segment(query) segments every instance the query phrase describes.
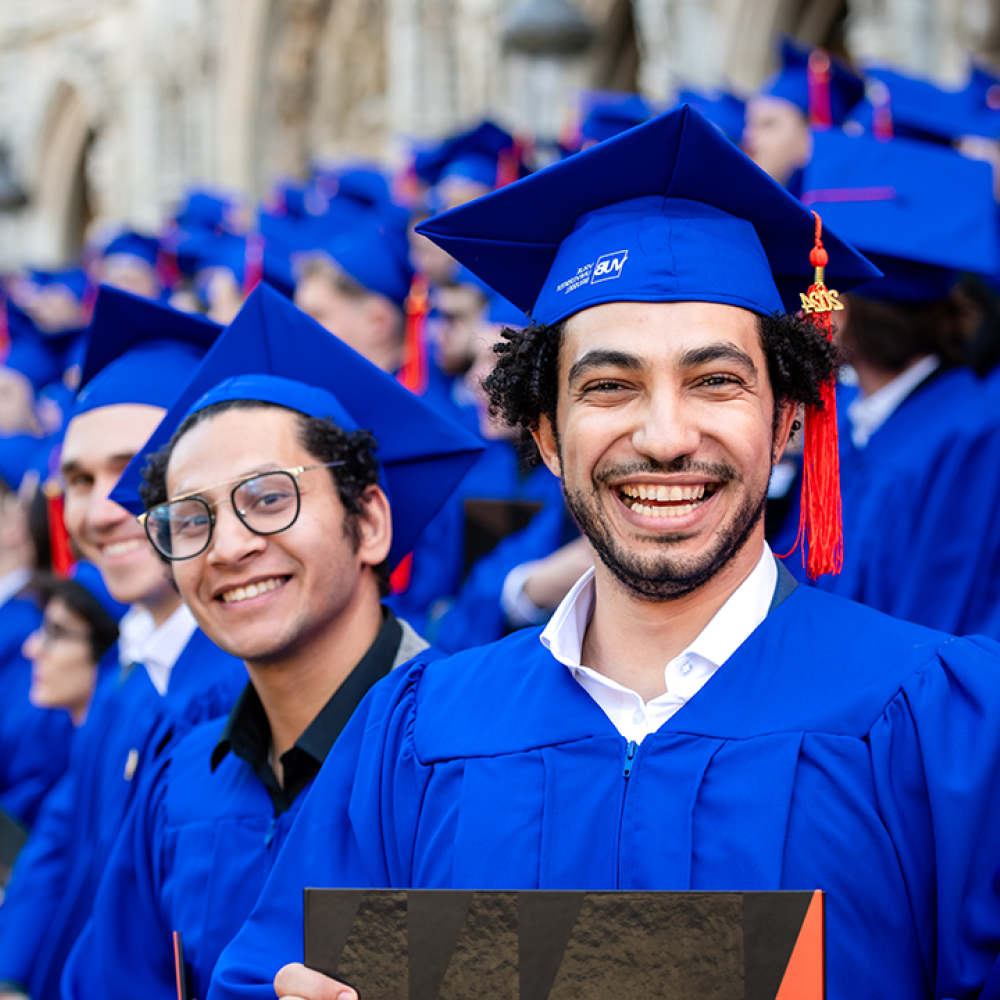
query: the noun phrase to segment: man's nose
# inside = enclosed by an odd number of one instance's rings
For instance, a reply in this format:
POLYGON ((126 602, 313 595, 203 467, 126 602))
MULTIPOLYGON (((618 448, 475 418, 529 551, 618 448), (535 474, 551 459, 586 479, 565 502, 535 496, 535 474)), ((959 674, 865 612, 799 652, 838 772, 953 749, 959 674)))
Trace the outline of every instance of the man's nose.
POLYGON ((632 436, 633 445, 638 452, 660 463, 665 464, 695 453, 701 440, 701 433, 697 418, 697 408, 686 401, 681 393, 673 390, 660 390, 650 395, 647 403, 638 413, 636 426, 632 436))
POLYGON ((265 537, 251 531, 242 521, 233 508, 231 502, 224 502, 215 507, 215 517, 208 549, 209 560, 215 564, 236 564, 264 548, 267 542, 265 537))

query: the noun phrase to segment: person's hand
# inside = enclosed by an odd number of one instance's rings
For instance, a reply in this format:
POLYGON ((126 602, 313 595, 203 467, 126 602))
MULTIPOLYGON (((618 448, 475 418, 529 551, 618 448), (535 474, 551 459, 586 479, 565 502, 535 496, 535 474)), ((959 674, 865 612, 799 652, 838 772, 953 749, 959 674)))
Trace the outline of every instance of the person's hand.
MULTIPOLYGON (((286 1000, 358 1000, 358 994, 351 988, 315 971, 309 969, 298 962, 284 966, 277 974, 273 984, 277 996, 286 1000)), ((0 1000, 5 1000, 4 996, 0 994, 0 1000)))
POLYGON ((584 537, 565 545, 547 557, 537 562, 534 570, 524 583, 524 593, 538 609, 553 609, 558 605, 586 570, 593 565, 593 549, 584 537))

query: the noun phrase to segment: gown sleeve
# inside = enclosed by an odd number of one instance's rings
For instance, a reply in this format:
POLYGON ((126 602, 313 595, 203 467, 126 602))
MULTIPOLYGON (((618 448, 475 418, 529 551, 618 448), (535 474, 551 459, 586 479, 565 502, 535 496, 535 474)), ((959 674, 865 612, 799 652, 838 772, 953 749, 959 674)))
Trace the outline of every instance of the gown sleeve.
POLYGON ((303 890, 307 886, 377 888, 408 884, 416 819, 428 775, 416 759, 412 737, 416 690, 427 661, 418 660, 393 672, 370 691, 343 732, 322 767, 248 921, 219 958, 208 995, 209 1000, 241 997, 274 1000, 273 979, 280 968, 291 962, 303 962, 303 890))
POLYGON ((1000 647, 987 639, 946 642, 932 661, 909 678, 870 731, 873 776, 879 811, 894 845, 920 947, 931 995, 939 1000, 977 995, 1000 949, 1000 900, 993 885, 1000 855, 1000 647))

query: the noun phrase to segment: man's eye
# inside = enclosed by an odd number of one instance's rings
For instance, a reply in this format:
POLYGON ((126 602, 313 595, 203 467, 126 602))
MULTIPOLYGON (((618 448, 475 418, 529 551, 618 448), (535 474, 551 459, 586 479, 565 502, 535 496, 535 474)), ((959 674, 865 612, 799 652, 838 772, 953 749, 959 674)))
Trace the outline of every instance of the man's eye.
POLYGON ((700 384, 707 387, 730 386, 736 386, 741 384, 741 380, 731 375, 717 374, 704 377, 700 382, 700 384))
POLYGON ((67 491, 78 492, 84 491, 92 487, 93 483, 92 477, 84 475, 75 475, 68 477, 65 481, 65 487, 67 491))
POLYGON ((585 394, 590 393, 607 393, 617 391, 624 388, 623 384, 619 382, 611 380, 601 380, 601 381, 590 383, 584 387, 583 391, 585 394))

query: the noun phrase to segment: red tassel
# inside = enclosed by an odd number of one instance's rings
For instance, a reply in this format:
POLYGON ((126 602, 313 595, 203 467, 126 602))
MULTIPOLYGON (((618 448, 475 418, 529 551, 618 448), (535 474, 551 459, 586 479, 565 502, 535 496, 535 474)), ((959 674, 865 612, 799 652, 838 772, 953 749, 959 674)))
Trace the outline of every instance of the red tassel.
POLYGON ((9 355, 11 346, 11 341, 9 329, 8 310, 6 299, 0 299, 0 364, 4 363, 9 355))
POLYGON ((810 54, 807 66, 809 110, 810 125, 817 129, 828 129, 833 125, 830 92, 831 64, 829 55, 823 49, 814 49, 810 54))
POLYGON ((61 577, 67 577, 75 563, 71 542, 64 522, 64 502, 62 493, 56 484, 51 482, 43 487, 46 501, 53 573, 61 577))
MULTIPOLYGON (((820 386, 822 408, 809 408, 805 416, 802 487, 799 531, 794 548, 805 541, 807 545, 806 569, 810 580, 825 574, 839 574, 843 563, 843 542, 839 463, 839 449, 835 382, 832 377, 820 386)), ((810 262, 814 269, 814 282, 802 299, 804 311, 828 338, 832 340, 832 311, 842 309, 837 292, 828 290, 824 282, 824 269, 829 259, 821 241, 822 221, 816 212, 815 245, 810 254, 810 262)))
POLYGON ((251 233, 246 238, 244 258, 244 278, 242 292, 244 298, 248 297, 261 281, 263 277, 263 262, 264 244, 263 237, 256 233, 251 233))
POLYGON ((429 286, 426 277, 418 274, 414 277, 405 304, 406 322, 404 340, 403 360, 397 375, 398 382, 419 396, 426 391, 428 380, 428 364, 427 351, 424 329, 429 310, 429 286))
POLYGON ((409 585, 412 573, 413 552, 411 552, 404 557, 392 572, 390 576, 390 585, 392 594, 399 594, 405 592, 409 585))
POLYGON ((891 109, 891 96, 887 87, 880 81, 875 81, 869 87, 869 99, 873 107, 872 130, 873 136, 879 141, 885 142, 893 139, 894 131, 891 109))

